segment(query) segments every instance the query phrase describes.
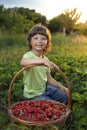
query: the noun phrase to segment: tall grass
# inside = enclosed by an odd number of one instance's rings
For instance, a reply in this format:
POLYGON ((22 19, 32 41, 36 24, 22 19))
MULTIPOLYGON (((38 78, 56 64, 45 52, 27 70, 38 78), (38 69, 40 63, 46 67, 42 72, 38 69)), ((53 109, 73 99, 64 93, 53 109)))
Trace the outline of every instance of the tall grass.
POLYGON ((73 55, 77 57, 80 56, 87 56, 87 37, 81 35, 71 36, 72 35, 67 36, 63 34, 56 34, 52 36, 52 48, 51 52, 53 55, 53 52, 55 56, 56 54, 63 55, 68 55, 66 54, 70 55, 73 55))
POLYGON ((0 50, 3 49, 12 47, 16 45, 20 47, 24 45, 25 45, 26 40, 26 36, 24 35, 20 35, 13 33, 11 34, 0 34, 0 50))
MULTIPOLYGON (((51 58, 51 59, 55 57, 62 57, 73 56, 79 58, 77 57, 82 57, 87 56, 87 37, 81 35, 71 36, 72 35, 67 36, 61 33, 53 34, 52 37, 52 46, 51 51, 47 53, 48 58, 52 57, 51 58)), ((9 60, 13 58, 13 59, 17 57, 12 57, 12 53, 14 56, 18 55, 22 56, 23 53, 28 50, 27 42, 26 39, 26 35, 19 35, 15 34, 13 35, 6 34, 4 35, 0 35, 0 61, 7 59, 9 59, 9 60)))

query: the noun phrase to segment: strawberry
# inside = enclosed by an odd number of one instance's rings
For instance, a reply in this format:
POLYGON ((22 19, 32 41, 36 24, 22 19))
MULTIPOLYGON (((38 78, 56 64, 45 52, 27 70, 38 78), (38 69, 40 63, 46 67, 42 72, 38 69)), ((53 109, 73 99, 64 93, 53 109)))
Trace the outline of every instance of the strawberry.
POLYGON ((36 122, 43 121, 51 121, 60 119, 66 112, 66 107, 63 105, 57 104, 51 101, 45 100, 38 100, 40 101, 35 102, 37 101, 28 101, 22 102, 15 104, 12 108, 13 115, 17 118, 22 119, 20 120, 33 121, 38 121, 36 122))

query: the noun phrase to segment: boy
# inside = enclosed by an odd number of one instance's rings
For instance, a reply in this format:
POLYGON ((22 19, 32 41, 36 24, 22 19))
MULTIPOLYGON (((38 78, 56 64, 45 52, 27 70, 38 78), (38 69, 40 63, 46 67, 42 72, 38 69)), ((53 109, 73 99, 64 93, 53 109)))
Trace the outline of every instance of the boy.
POLYGON ((41 64, 41 65, 33 67, 28 71, 29 70, 24 71, 24 96, 26 99, 33 100, 53 100, 58 101, 65 104, 67 103, 68 95, 68 89, 55 80, 51 75, 51 70, 55 70, 55 65, 57 68, 57 65, 50 61, 45 55, 45 54, 49 49, 50 51, 51 45, 51 36, 50 32, 45 26, 39 25, 35 25, 35 26, 31 28, 31 29, 28 33, 28 41, 29 51, 24 54, 22 59, 21 62, 21 66, 25 67, 26 66, 33 64, 41 64))

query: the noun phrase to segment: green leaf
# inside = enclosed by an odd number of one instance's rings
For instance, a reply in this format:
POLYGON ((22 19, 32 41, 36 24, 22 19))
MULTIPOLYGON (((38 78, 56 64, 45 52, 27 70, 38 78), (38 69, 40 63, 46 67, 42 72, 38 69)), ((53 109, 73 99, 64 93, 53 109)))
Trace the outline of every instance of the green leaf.
POLYGON ((84 69, 82 76, 83 76, 87 75, 87 69, 84 69))
POLYGON ((87 100, 87 91, 86 91, 82 94, 84 95, 84 99, 87 100))
POLYGON ((80 117, 79 123, 82 125, 87 125, 87 118, 83 118, 85 117, 81 118, 80 117))
POLYGON ((81 96, 78 92, 74 92, 73 94, 72 92, 72 99, 76 101, 81 100, 81 96))
POLYGON ((75 67, 76 74, 77 73, 82 74, 82 70, 78 68, 75 67))
POLYGON ((87 87, 87 81, 84 81, 82 82, 85 87, 87 87))

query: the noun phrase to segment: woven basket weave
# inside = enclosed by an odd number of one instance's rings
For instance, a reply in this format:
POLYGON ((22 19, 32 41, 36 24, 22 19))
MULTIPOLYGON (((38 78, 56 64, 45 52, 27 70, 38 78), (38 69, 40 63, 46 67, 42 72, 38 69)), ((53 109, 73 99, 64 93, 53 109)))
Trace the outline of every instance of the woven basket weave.
MULTIPOLYGON (((55 71, 61 74, 65 81, 67 85, 68 90, 69 90, 68 103, 69 104, 65 105, 59 102, 53 101, 51 102, 55 102, 53 103, 60 105, 61 104, 65 106, 66 108, 66 112, 64 116, 63 116, 59 119, 52 121, 47 121, 43 122, 39 121, 41 122, 29 121, 22 120, 18 118, 17 118, 13 115, 12 108, 12 107, 15 105, 11 103, 11 99, 12 95, 11 92, 12 94, 12 87, 14 83, 17 78, 23 71, 31 68, 36 66, 40 66, 42 64, 33 64, 35 65, 30 65, 26 67, 23 68, 17 72, 17 73, 13 78, 10 84, 8 92, 8 113, 12 122, 25 125, 30 125, 34 126, 32 125, 39 126, 45 126, 54 125, 58 127, 59 129, 63 127, 65 123, 65 122, 68 117, 70 113, 71 101, 71 91, 70 84, 68 79, 65 75, 59 68, 55 68, 55 71)), ((24 102, 23 100, 22 102, 24 102)))

